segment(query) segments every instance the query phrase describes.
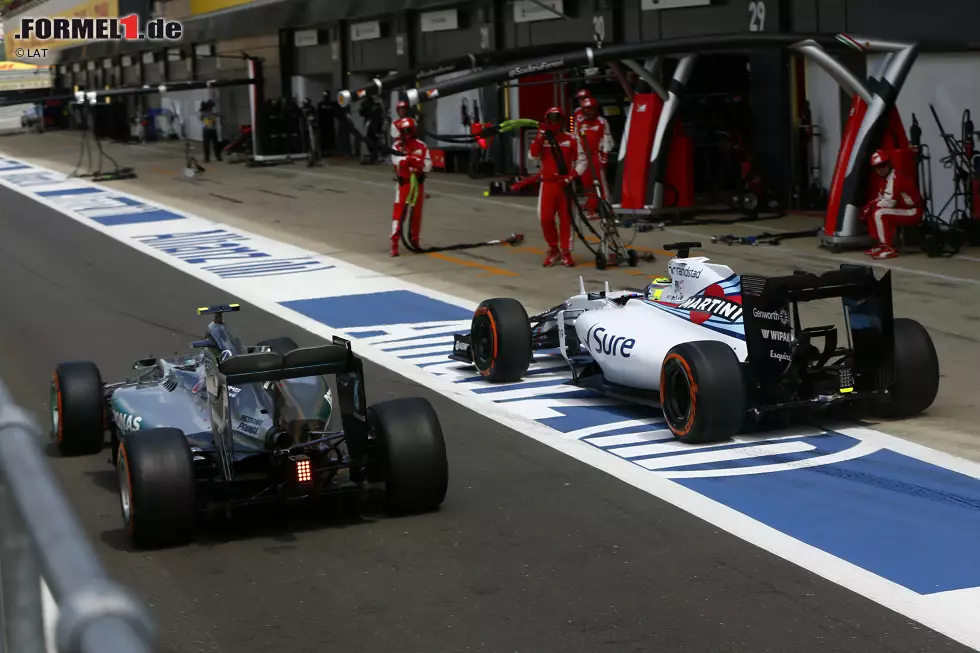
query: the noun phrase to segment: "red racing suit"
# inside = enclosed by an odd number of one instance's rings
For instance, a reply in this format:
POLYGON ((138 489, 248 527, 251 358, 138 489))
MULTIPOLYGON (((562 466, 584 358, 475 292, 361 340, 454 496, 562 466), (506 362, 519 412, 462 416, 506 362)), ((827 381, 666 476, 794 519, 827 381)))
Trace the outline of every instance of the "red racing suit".
POLYGON ((594 172, 598 175, 602 198, 609 198, 609 191, 605 171, 609 156, 615 145, 608 122, 601 115, 591 119, 585 118, 577 125, 576 132, 579 150, 579 159, 576 165, 576 172, 581 176, 586 198, 585 210, 591 213, 597 212, 599 196, 596 191, 594 172))
POLYGON ((863 216, 868 220, 868 233, 884 246, 893 247, 896 227, 916 225, 923 217, 923 199, 914 181, 907 175, 894 168, 888 176, 879 196, 866 207, 863 216))
POLYGON ((416 202, 409 217, 410 221, 410 241, 414 244, 418 244, 422 221, 422 214, 425 195, 424 186, 425 174, 431 172, 432 164, 429 149, 425 143, 415 138, 399 139, 394 142, 393 149, 401 154, 393 154, 391 159, 397 179, 394 208, 393 206, 391 239, 393 251, 398 245, 403 217, 406 211, 405 204, 411 188, 410 175, 415 171, 418 182, 418 192, 416 202))
POLYGON ((573 126, 576 133, 579 125, 585 118, 584 109, 580 106, 574 110, 573 115, 573 126))
POLYGON ((538 202, 538 211, 544 237, 551 250, 559 250, 564 253, 570 252, 572 247, 571 217, 566 188, 573 178, 575 163, 578 156, 578 146, 575 138, 564 132, 556 132, 552 133, 564 160, 563 170, 567 171, 563 175, 554 154, 554 146, 545 136, 544 132, 539 132, 529 148, 530 159, 539 160, 541 165, 540 175, 541 179, 538 202), (559 218, 560 236, 556 228, 554 218, 557 212, 559 218))

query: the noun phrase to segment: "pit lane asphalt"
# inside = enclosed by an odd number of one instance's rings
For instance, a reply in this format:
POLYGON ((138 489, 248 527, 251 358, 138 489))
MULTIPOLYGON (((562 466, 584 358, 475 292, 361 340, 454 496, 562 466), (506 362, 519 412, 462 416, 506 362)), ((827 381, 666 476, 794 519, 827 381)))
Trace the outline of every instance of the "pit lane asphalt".
MULTIPOLYGON (((451 480, 447 501, 438 513, 395 519, 378 515, 349 519, 330 511, 244 514, 230 526, 210 526, 188 547, 152 552, 129 551, 122 531, 114 474, 104 455, 49 460, 111 575, 134 589, 152 607, 161 627, 163 650, 176 652, 439 651, 535 652, 566 651, 861 651, 954 651, 969 650, 920 625, 730 535, 651 496, 505 428, 387 370, 365 362, 369 402, 413 394, 429 398, 440 416, 449 449, 451 480)), ((126 377, 135 358, 183 352, 204 332, 206 318, 195 316, 196 306, 237 300, 7 189, 0 188, 0 376, 26 408, 48 425, 50 373, 59 361, 92 359, 108 381, 126 377)), ((230 322, 246 342, 285 334, 303 345, 317 344, 317 337, 245 304, 230 322)))

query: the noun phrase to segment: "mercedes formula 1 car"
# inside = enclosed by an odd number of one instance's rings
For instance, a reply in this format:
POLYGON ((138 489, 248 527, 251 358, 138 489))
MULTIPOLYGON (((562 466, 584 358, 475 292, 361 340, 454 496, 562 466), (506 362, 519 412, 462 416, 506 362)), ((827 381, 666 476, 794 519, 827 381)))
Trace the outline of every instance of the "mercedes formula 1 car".
POLYGON ((240 310, 238 304, 199 308, 198 314, 214 314, 204 339, 192 345, 202 350, 197 356, 136 360, 136 379, 104 384, 97 366, 90 362, 61 363, 55 370, 51 387, 52 435, 62 455, 95 454, 103 448, 107 429, 111 435, 111 462, 117 467, 121 507, 126 528, 135 546, 150 547, 181 543, 191 538, 197 514, 249 504, 283 501, 345 491, 360 492, 370 483, 383 483, 387 507, 398 512, 434 511, 443 501, 447 490, 448 462, 440 421, 429 403, 423 398, 405 398, 366 405, 362 363, 346 340, 334 337, 333 344, 299 349, 290 338, 276 338, 247 347, 225 326, 223 313, 240 310), (341 430, 329 430, 334 403, 327 375, 335 375, 341 430))
POLYGON ((530 317, 516 299, 492 299, 482 302, 472 318, 470 333, 456 334, 451 359, 471 364, 490 382, 516 382, 525 377, 537 351, 556 350, 572 369, 570 384, 662 410, 668 427, 678 440, 695 443, 725 440, 745 430, 783 424, 809 410, 844 406, 892 417, 911 417, 931 407, 939 389, 938 357, 928 332, 917 321, 893 317, 890 271, 877 280, 871 267, 847 264, 819 275, 800 271, 783 277, 738 276, 729 268, 689 254, 699 243, 685 242, 664 246, 679 254, 669 262, 669 278, 659 278, 642 291, 587 291, 580 280, 580 293, 553 309, 530 317), (834 325, 804 328, 800 321, 799 303, 840 297, 845 315, 843 335, 834 325))

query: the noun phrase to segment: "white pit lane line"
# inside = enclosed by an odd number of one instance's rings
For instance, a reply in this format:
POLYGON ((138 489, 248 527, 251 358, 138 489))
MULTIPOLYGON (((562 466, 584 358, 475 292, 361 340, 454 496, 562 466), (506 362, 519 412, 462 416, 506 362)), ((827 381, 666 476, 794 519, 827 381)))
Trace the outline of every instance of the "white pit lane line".
MULTIPOLYGON (((507 409, 514 404, 497 405, 484 396, 461 390, 450 378, 436 376, 410 362, 354 338, 354 352, 499 423, 680 508, 740 538, 976 649, 980 649, 980 621, 974 617, 980 610, 980 592, 970 591, 956 596, 967 596, 971 603, 951 612, 943 595, 924 596, 801 541, 672 481, 669 477, 683 472, 656 473, 607 453, 579 439, 569 437, 507 409)), ((174 223, 164 229, 184 231, 200 228, 220 228, 247 237, 258 246, 275 242, 278 250, 315 257, 346 275, 348 287, 365 292, 364 287, 377 287, 378 273, 283 244, 102 186, 76 179, 22 189, 5 178, 32 170, 5 171, 0 167, 0 181, 2 185, 218 289, 237 296, 256 307, 328 340, 335 335, 350 336, 278 304, 293 297, 282 297, 283 285, 280 279, 224 279, 133 239, 136 233, 151 233, 146 225, 106 227, 71 210, 64 201, 56 202, 36 195, 37 191, 61 188, 93 188, 161 208, 188 218, 185 224, 174 223)), ((884 434, 861 428, 839 429, 835 431, 860 440, 866 453, 883 447, 980 479, 980 465, 884 434)), ((477 304, 392 278, 385 280, 385 289, 405 289, 472 310, 477 304)), ((314 297, 330 293, 325 287, 307 288, 303 282, 322 284, 327 271, 292 275, 289 293, 314 297)), ((530 399, 523 403, 537 411, 523 414, 549 416, 553 406, 597 405, 595 400, 572 399, 553 401, 530 399)), ((63 180, 65 175, 31 165, 33 172, 45 172, 63 180)), ((606 423, 605 428, 612 431, 617 426, 606 423)), ((835 454, 818 459, 822 463, 835 454)))

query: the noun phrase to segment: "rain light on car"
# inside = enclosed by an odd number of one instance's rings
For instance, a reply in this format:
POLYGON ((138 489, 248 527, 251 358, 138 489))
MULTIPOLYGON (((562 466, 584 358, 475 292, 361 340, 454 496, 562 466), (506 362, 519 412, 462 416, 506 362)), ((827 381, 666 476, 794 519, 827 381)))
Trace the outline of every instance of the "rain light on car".
POLYGON ((298 483, 308 483, 312 482, 311 460, 307 459, 295 460, 297 479, 298 483))

